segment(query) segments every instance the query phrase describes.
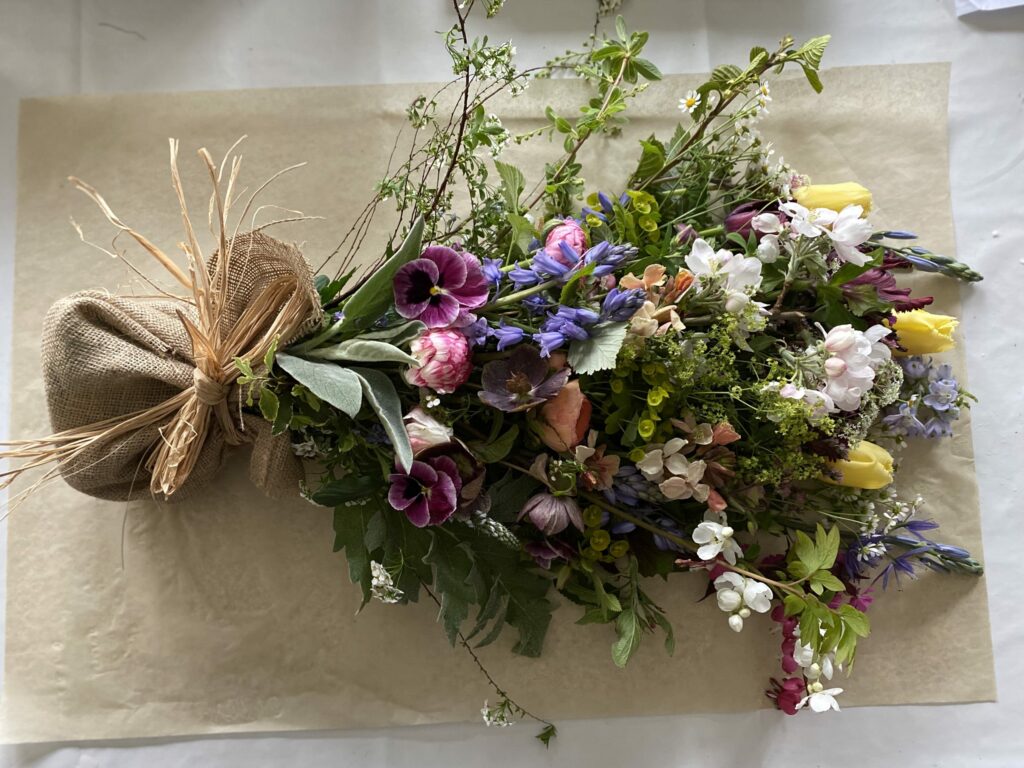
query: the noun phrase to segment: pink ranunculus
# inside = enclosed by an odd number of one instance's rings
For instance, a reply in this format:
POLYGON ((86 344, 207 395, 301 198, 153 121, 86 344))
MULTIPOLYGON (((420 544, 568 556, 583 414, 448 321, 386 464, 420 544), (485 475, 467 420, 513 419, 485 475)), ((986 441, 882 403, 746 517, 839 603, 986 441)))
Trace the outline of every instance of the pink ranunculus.
POLYGON ((559 245, 562 241, 568 244, 578 255, 582 255, 588 246, 586 233, 574 219, 567 218, 553 228, 547 235, 544 249, 547 255, 567 267, 573 267, 576 263, 569 260, 559 245))
POLYGON ((592 405, 582 392, 577 379, 566 384, 555 398, 550 400, 540 409, 537 430, 542 441, 551 449, 559 452, 568 451, 583 441, 589 427, 592 405))
POLYGON ((428 388, 442 394, 452 393, 468 380, 472 368, 472 364, 468 341, 460 331, 449 329, 427 330, 411 344, 411 353, 419 362, 419 368, 408 368, 404 376, 410 384, 428 388))

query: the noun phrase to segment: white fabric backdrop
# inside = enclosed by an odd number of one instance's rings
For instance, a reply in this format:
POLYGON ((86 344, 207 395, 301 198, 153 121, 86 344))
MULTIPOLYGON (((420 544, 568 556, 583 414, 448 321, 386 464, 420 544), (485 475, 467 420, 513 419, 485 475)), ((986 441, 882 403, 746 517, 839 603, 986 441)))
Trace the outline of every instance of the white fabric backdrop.
MULTIPOLYGON (((668 72, 698 72, 744 56, 751 46, 789 34, 801 38, 829 31, 835 36, 825 63, 841 65, 953 61, 950 101, 951 179, 959 255, 988 276, 982 286, 964 292, 964 332, 968 342, 970 384, 981 400, 973 415, 1000 702, 978 706, 855 708, 836 716, 786 718, 776 713, 560 722, 560 736, 546 754, 527 725, 498 732, 471 725, 358 732, 0 748, 0 764, 34 766, 317 765, 358 764, 362 766, 521 765, 828 765, 834 768, 867 764, 1010 766, 1024 760, 1024 619, 1019 608, 1018 551, 1024 544, 1024 525, 1016 508, 1024 440, 1022 434, 1024 365, 1015 313, 1024 283, 1024 172, 1024 8, 956 17, 954 0, 780 0, 771 4, 754 0, 624 0, 623 9, 631 26, 653 30, 649 56, 668 72)), ((221 2, 138 0, 0 0, 0 340, 9 338, 13 251, 17 101, 20 97, 119 91, 158 91, 436 80, 445 77, 445 57, 434 32, 448 27, 452 13, 445 0, 306 1, 244 0, 221 2)), ((577 43, 590 25, 596 0, 508 0, 509 8, 482 30, 495 39, 513 37, 523 61, 538 62, 577 43)), ((0 341, 0 435, 7 434, 8 351, 0 341)), ((892 650, 914 663, 913 647, 892 650)), ((878 115, 879 140, 884 139, 885 115, 878 115)))

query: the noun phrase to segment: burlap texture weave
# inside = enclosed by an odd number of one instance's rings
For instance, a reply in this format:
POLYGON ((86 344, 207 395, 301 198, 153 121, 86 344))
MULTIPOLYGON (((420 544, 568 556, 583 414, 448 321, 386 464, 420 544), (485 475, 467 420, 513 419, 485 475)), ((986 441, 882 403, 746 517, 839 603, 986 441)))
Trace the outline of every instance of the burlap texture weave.
MULTIPOLYGON (((49 310, 44 325, 42 360, 49 413, 54 430, 61 432, 150 410, 194 386, 195 365, 192 340, 181 318, 197 323, 197 311, 187 299, 122 297, 97 291, 82 291, 57 301, 49 310)), ((257 231, 236 236, 225 275, 229 291, 218 326, 225 338, 251 319, 244 315, 282 278, 293 280, 297 291, 307 291, 312 325, 318 318, 319 304, 308 265, 298 249, 257 231)), ((151 476, 146 464, 168 419, 111 438, 99 440, 59 467, 64 479, 77 490, 102 499, 125 500, 149 497, 151 476)), ((241 413, 239 386, 225 389, 227 406, 243 439, 253 444, 250 472, 253 482, 272 495, 295 491, 302 476, 300 462, 293 456, 287 433, 272 437, 269 424, 258 416, 241 413)), ((186 499, 207 484, 221 467, 230 443, 217 420, 213 420, 194 467, 170 500, 186 499)), ((211 279, 216 270, 218 255, 207 264, 211 279)), ((273 314, 279 306, 265 308, 273 314)), ((282 346, 293 339, 281 339, 282 346)))

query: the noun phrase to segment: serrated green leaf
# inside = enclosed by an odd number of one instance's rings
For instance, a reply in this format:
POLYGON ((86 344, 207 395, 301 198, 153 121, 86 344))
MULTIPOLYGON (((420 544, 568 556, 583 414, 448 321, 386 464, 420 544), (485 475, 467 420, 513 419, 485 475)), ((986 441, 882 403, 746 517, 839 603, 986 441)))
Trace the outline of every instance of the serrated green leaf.
POLYGON ((848 604, 840 606, 839 612, 842 622, 855 634, 860 637, 867 637, 870 633, 870 622, 867 616, 861 611, 848 604))
POLYGON ((472 555, 449 539, 447 533, 431 531, 431 547, 423 560, 434 568, 436 588, 440 596, 440 618, 450 643, 454 645, 458 638, 459 629, 468 616, 470 603, 475 599, 475 591, 469 583, 469 577, 473 564, 472 555))
POLYGON ((764 47, 756 46, 750 50, 749 59, 751 65, 754 65, 762 59, 766 59, 768 56, 768 52, 764 47))
POLYGON ((394 448, 398 465, 406 469, 412 466, 413 454, 410 441, 404 425, 401 402, 394 385, 387 375, 377 370, 353 367, 349 370, 356 375, 362 387, 362 391, 367 402, 377 415, 394 448))
POLYGON ((661 171, 665 164, 666 158, 665 148, 654 136, 640 142, 642 147, 641 159, 635 172, 636 180, 643 180, 654 176, 661 171))
POLYGON ((790 617, 800 615, 804 610, 806 606, 805 600, 801 596, 790 593, 783 598, 785 616, 790 617))
POLYGON ((821 63, 822 57, 831 38, 831 35, 824 35, 810 39, 806 42, 797 50, 797 54, 806 64, 815 69, 819 68, 821 63))
POLYGON ((814 542, 802 531, 796 531, 794 547, 794 551, 799 561, 804 564, 809 574, 820 567, 820 562, 814 542))
POLYGON ((502 187, 501 191, 508 213, 520 213, 519 199, 525 186, 525 179, 523 173, 516 167, 510 164, 495 160, 495 166, 502 181, 502 187))
POLYGON ((359 378, 350 370, 334 363, 312 361, 281 352, 277 357, 277 364, 299 383, 305 386, 319 398, 353 418, 358 414, 362 401, 362 389, 359 378))
POLYGON ((334 514, 335 552, 344 550, 347 559, 350 579, 361 586, 364 604, 369 600, 371 583, 370 566, 370 555, 365 544, 367 525, 371 516, 379 510, 381 501, 369 501, 365 504, 337 507, 334 514))
POLYGON ((557 736, 557 730, 554 724, 548 723, 535 737, 544 744, 547 749, 550 745, 550 741, 557 736))
POLYGON ((626 336, 627 323, 609 323, 598 324, 592 328, 590 338, 582 341, 574 341, 570 344, 568 356, 569 365, 578 374, 588 374, 615 368, 618 355, 626 336))
POLYGON ((616 628, 617 638, 613 643, 611 649, 613 662, 620 668, 624 668, 639 646, 641 638, 641 627, 638 615, 631 609, 621 611, 616 619, 616 628))
POLYGON ((416 359, 393 344, 383 341, 354 338, 305 353, 305 357, 310 358, 337 361, 366 362, 374 363, 395 362, 418 367, 419 363, 416 359))
POLYGON ((725 87, 732 81, 740 79, 744 72, 737 66, 731 64, 727 64, 715 68, 711 73, 710 82, 718 86, 725 87))
POLYGON ((818 554, 821 562, 819 568, 828 569, 834 565, 838 552, 840 544, 840 532, 838 526, 833 525, 826 535, 819 524, 816 534, 818 554))
POLYGON ((404 241, 394 255, 368 277, 343 304, 344 318, 339 328, 339 336, 351 336, 367 328, 379 319, 393 302, 393 284, 394 276, 403 265, 418 257, 420 253, 425 220, 421 216, 416 219, 404 241))
MULTIPOLYGON (((833 592, 842 592, 845 588, 842 582, 828 570, 817 570, 811 577, 811 582, 812 590, 817 585, 833 592)), ((816 594, 821 594, 820 589, 815 589, 816 594)))

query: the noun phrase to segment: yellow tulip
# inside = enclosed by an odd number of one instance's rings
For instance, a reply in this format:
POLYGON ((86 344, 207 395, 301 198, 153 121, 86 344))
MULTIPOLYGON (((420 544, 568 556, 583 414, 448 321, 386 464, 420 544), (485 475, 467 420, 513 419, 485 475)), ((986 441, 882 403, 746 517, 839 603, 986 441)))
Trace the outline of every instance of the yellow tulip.
POLYGON ((838 482, 825 477, 826 482, 854 488, 869 489, 878 489, 888 486, 893 480, 893 458, 886 450, 875 444, 868 441, 861 441, 849 451, 848 459, 829 462, 829 468, 841 474, 838 482))
POLYGON ((904 312, 897 312, 895 322, 891 326, 895 331, 897 342, 911 355, 922 355, 943 352, 952 349, 955 345, 952 335, 959 322, 955 317, 935 314, 920 309, 904 312))
POLYGON ((809 209, 822 208, 830 209, 837 212, 850 205, 861 205, 865 214, 872 208, 872 194, 868 189, 855 182, 847 182, 838 184, 820 185, 808 185, 799 187, 793 190, 793 196, 797 203, 809 209))

